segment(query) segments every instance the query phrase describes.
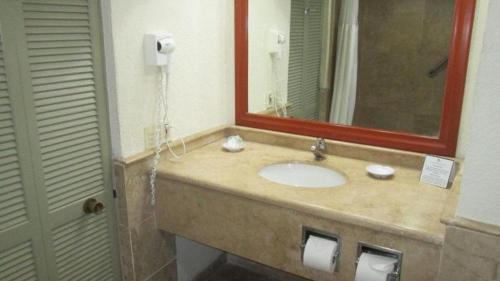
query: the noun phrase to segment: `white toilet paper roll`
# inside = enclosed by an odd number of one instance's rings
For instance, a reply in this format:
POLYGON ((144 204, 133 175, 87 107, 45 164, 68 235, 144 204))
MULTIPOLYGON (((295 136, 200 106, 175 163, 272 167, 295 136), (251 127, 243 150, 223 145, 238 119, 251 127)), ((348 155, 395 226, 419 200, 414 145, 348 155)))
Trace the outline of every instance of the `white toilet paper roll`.
POLYGON ((357 268, 356 272, 355 281, 386 281, 389 273, 393 272, 394 266, 397 262, 397 259, 389 257, 366 253, 363 253, 360 257, 357 268))
POLYGON ((335 264, 333 261, 338 246, 337 242, 332 240, 319 237, 311 235, 308 239, 304 251, 303 260, 303 264, 308 267, 323 271, 332 273, 335 268, 335 264))

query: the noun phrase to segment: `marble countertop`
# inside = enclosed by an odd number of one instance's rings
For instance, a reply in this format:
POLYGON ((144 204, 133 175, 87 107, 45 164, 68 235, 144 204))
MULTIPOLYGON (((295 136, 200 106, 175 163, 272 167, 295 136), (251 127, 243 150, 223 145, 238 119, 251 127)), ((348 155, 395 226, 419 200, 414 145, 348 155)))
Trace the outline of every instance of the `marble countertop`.
MULTIPOLYGON (((247 142, 245 151, 237 153, 228 153, 221 149, 222 139, 190 152, 178 160, 162 160, 158 170, 159 177, 164 177, 231 194, 324 218, 403 236, 439 245, 443 244, 445 227, 440 220, 454 192, 428 185, 419 183, 420 170, 394 166, 397 170, 394 178, 390 180, 376 180, 366 175, 365 168, 372 162, 329 155, 325 161, 314 162, 312 152, 254 142, 247 142), (326 167, 332 168, 345 174, 348 180, 347 184, 332 189, 310 189, 289 187, 271 182, 258 175, 259 170, 267 165, 286 161, 307 162, 326 167)), ((455 181, 453 189, 460 183, 459 175, 455 181)))

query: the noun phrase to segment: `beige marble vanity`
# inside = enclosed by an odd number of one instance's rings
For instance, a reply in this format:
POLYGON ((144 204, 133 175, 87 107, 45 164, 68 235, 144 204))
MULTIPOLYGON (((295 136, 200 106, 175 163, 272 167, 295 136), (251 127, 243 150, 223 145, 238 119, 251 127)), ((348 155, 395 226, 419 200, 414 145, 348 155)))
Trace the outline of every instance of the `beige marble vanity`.
POLYGON ((314 280, 330 280, 349 281, 354 279, 358 242, 364 242, 398 250, 404 252, 402 281, 437 280, 442 245, 444 240, 445 226, 440 222, 441 218, 454 211, 460 179, 458 175, 451 191, 419 183, 420 168, 425 155, 337 142, 327 142, 328 151, 327 160, 315 162, 309 148, 314 138, 236 127, 227 127, 193 137, 188 144, 189 152, 179 160, 163 160, 158 170, 157 201, 156 213, 158 228, 273 267, 314 280), (271 182, 258 175, 259 170, 267 165, 286 161, 295 161, 319 165, 337 170, 344 174, 348 180, 347 184, 332 189, 309 189, 289 187, 271 182), (305 268, 301 262, 302 227, 308 227, 339 235, 342 240, 341 255, 338 272, 331 274, 305 268), (396 176, 390 180, 376 180, 366 175, 365 168, 372 163, 390 164, 397 169, 396 176), (247 141, 245 150, 238 153, 229 153, 220 149, 225 137, 237 133, 247 141))

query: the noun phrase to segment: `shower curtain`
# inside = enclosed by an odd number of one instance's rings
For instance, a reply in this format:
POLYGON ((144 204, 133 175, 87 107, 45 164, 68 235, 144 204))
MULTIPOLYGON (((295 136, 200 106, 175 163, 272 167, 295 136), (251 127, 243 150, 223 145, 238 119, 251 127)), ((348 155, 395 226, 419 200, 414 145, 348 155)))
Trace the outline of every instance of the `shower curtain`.
POLYGON ((337 43, 336 63, 335 70, 334 86, 330 116, 330 122, 338 124, 348 125, 352 125, 356 99, 358 52, 358 24, 359 0, 343 0, 341 7, 337 43))

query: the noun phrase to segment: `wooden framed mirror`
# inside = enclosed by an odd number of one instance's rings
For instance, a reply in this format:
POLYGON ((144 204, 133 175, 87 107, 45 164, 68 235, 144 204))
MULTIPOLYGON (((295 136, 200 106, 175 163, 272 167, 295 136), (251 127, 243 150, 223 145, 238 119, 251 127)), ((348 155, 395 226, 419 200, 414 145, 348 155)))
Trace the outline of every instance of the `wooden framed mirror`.
POLYGON ((237 125, 397 149, 447 156, 455 156, 465 84, 475 5, 475 0, 384 1, 380 0, 235 0, 236 118, 237 125))

